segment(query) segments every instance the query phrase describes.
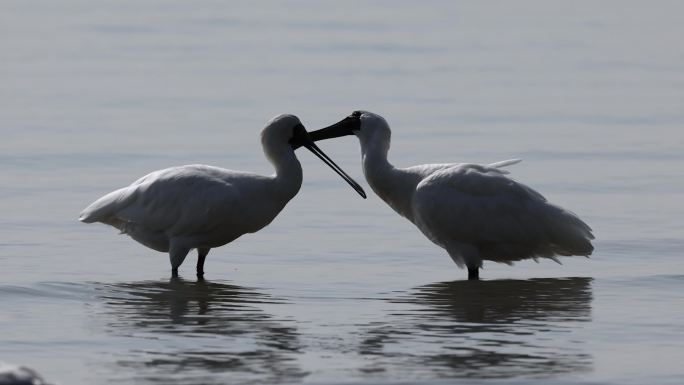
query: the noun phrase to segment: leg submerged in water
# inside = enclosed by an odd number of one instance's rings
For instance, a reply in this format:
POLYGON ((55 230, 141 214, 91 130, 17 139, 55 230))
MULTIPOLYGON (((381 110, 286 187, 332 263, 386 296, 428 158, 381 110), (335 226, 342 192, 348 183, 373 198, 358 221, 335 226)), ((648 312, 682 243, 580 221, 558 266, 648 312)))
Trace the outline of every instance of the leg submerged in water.
POLYGON ((172 241, 172 243, 169 252, 169 256, 172 268, 172 276, 177 278, 178 274, 178 268, 183 262, 190 250, 190 249, 180 246, 176 243, 172 241))
POLYGON ((204 268, 203 270, 205 260, 210 250, 210 248, 198 248, 198 256, 196 269, 197 273, 198 278, 199 277, 203 276, 204 272, 204 268))
POLYGON ((447 251, 454 262, 460 267, 466 266, 468 270, 468 280, 479 280, 479 270, 482 266, 482 262, 479 251, 475 246, 463 243, 452 243, 447 249, 447 251))

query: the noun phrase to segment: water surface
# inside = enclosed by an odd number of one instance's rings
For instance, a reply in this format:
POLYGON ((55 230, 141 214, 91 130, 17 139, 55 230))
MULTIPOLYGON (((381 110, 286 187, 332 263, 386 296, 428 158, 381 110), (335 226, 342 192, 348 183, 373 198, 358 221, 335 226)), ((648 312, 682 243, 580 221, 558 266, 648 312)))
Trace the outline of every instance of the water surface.
MULTIPOLYGON (((480 1, 273 2, 256 7, 251 2, 70 1, 4 1, 0 7, 3 48, 0 95, 0 264, 0 359, 33 367, 50 380, 65 384, 387 383, 580 384, 678 384, 683 376, 684 341, 684 234, 684 147, 682 102, 684 95, 681 6, 678 2, 519 2, 514 8, 480 1), (298 153, 306 174, 302 190, 269 227, 208 254, 206 281, 194 278, 194 254, 188 258, 178 279, 169 278, 168 256, 144 248, 104 225, 85 225, 75 221, 81 209, 96 198, 155 169, 197 162, 269 174, 273 171, 261 152, 258 132, 276 113, 297 113, 310 130, 332 123, 360 108, 383 114, 394 128, 390 160, 399 166, 431 162, 492 162, 516 157, 525 161, 510 168, 513 177, 536 188, 551 201, 575 211, 594 228, 597 238, 593 257, 522 263, 512 267, 486 263, 482 282, 470 283, 449 257, 372 194, 365 202, 308 152, 298 153)), ((362 182, 357 140, 350 137, 320 144, 350 174, 362 182)))

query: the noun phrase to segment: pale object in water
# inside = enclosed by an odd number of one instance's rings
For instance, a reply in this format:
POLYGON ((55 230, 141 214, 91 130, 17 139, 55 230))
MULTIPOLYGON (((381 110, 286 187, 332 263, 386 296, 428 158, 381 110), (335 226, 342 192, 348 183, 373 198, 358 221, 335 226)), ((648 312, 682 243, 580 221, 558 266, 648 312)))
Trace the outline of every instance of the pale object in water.
POLYGON ((266 176, 203 165, 180 166, 152 172, 128 186, 105 195, 84 209, 78 220, 88 223, 100 222, 113 226, 149 248, 169 254, 173 275, 177 275, 178 269, 191 249, 198 249, 197 274, 203 275, 204 261, 210 249, 224 245, 247 233, 253 233, 268 225, 298 192, 302 183, 302 169, 294 151, 301 146, 306 147, 334 170, 365 198, 365 194, 359 185, 343 171, 314 144, 298 118, 292 115, 279 115, 268 122, 261 134, 262 145, 265 155, 277 170, 273 176, 266 176))
POLYGON ((387 159, 390 143, 391 130, 385 119, 377 114, 364 111, 358 111, 334 125, 309 133, 314 141, 355 134, 360 140, 363 170, 367 181, 377 195, 397 212, 412 222, 432 241, 446 250, 457 265, 468 267, 469 279, 478 279, 483 259, 509 264, 522 259, 543 257, 558 261, 555 256, 589 255, 593 252, 591 228, 571 212, 549 202, 538 192, 505 176, 508 172, 500 168, 520 162, 517 160, 509 160, 487 165, 471 164, 428 164, 396 169, 387 159))

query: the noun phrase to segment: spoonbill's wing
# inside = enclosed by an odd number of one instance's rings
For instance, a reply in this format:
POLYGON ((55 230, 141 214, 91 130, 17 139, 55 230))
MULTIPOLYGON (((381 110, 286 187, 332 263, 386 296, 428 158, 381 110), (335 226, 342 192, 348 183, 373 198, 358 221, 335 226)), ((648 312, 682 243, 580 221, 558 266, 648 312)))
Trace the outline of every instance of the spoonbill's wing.
POLYGON ((138 180, 128 187, 113 192, 101 198, 84 210, 80 220, 88 222, 98 221, 110 224, 122 230, 127 223, 136 223, 154 231, 162 231, 171 234, 202 232, 226 222, 227 216, 239 209, 239 192, 230 182, 216 176, 199 166, 183 166, 153 172, 138 180))
MULTIPOLYGON (((479 166, 470 163, 444 163, 442 164, 425 164, 409 167, 404 170, 421 175, 424 178, 437 171, 469 165, 479 166)), ((492 163, 486 166, 480 166, 481 167, 497 169, 498 172, 502 174, 509 174, 508 170, 502 170, 502 168, 522 162, 522 159, 511 159, 492 163)))
MULTIPOLYGON (((500 169, 505 167, 519 163, 523 160, 521 159, 508 159, 510 160, 506 160, 493 163, 489 164, 488 167, 500 169)), ((500 170, 502 173, 506 174, 510 173, 506 170, 500 170)))
POLYGON ((414 214, 418 226, 428 237, 445 245, 452 243, 462 243, 476 245, 482 250, 512 260, 538 256, 551 257, 555 255, 590 255, 593 248, 588 240, 593 238, 590 228, 575 215, 558 206, 548 203, 544 197, 533 189, 506 177, 499 168, 472 164, 465 164, 433 173, 418 185, 413 200, 414 214))

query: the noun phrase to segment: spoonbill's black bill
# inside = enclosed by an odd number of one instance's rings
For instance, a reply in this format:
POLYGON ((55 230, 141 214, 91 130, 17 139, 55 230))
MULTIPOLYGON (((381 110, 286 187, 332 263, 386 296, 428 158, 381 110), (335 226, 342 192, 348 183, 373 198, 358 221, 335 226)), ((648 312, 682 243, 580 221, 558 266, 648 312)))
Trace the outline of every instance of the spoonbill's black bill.
POLYGON ((305 128, 301 125, 300 125, 294 129, 298 132, 290 141, 291 145, 295 150, 301 146, 305 147, 329 166, 354 188, 364 199, 367 197, 365 192, 359 184, 349 176, 331 159, 319 148, 309 136, 305 128))
POLYGON ((594 238, 591 228, 573 213, 549 202, 539 193, 527 186, 507 177, 508 172, 502 168, 519 162, 519 160, 509 160, 486 165, 466 163, 427 164, 404 168, 394 167, 388 160, 391 132, 389 125, 383 117, 367 111, 356 111, 343 120, 330 126, 310 133, 310 138, 315 141, 356 134, 360 142, 364 174, 373 191, 394 210, 417 226, 430 240, 447 251, 457 266, 468 268, 469 279, 478 279, 483 259, 509 264, 522 259, 550 258, 557 261, 556 256, 590 256, 593 250, 591 242, 594 238))
POLYGON ((100 198, 83 210, 78 219, 86 223, 99 222, 113 226, 142 244, 157 251, 169 253, 173 275, 177 274, 179 267, 191 249, 198 249, 197 274, 203 275, 204 261, 210 249, 224 245, 247 233, 253 233, 268 225, 297 193, 302 185, 302 169, 294 150, 302 146, 308 149, 329 166, 357 191, 363 198, 367 197, 362 188, 313 143, 299 119, 292 115, 279 115, 268 122, 260 135, 264 153, 275 168, 275 175, 267 176, 203 165, 189 165, 169 168, 153 172, 139 179, 129 186, 114 191, 100 198))

